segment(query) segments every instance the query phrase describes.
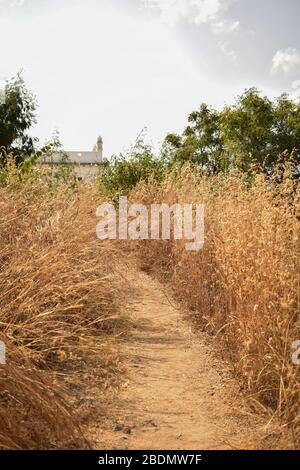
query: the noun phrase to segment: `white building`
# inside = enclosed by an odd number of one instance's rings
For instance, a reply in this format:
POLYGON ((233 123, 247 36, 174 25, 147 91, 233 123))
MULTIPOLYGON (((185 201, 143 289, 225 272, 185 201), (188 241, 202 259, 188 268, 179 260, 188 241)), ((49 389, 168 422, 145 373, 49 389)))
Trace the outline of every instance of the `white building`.
POLYGON ((99 170, 99 165, 103 160, 103 141, 101 137, 98 137, 96 144, 92 151, 67 151, 57 152, 52 155, 48 157, 45 157, 41 163, 43 167, 48 167, 52 169, 58 168, 62 165, 70 165, 74 170, 75 174, 79 179, 87 181, 90 180, 98 174, 99 170))

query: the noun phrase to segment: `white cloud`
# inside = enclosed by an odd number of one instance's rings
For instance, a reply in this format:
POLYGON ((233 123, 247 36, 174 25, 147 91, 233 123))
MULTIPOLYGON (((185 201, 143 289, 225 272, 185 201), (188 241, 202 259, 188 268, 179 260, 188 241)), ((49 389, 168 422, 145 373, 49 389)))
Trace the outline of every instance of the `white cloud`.
POLYGON ((208 78, 187 53, 183 46, 163 23, 155 19, 138 19, 113 6, 112 0, 103 0, 92 5, 80 1, 80 6, 70 5, 39 9, 32 15, 0 15, 0 55, 2 59, 0 78, 11 77, 22 67, 27 86, 37 95, 39 103, 38 127, 32 132, 43 140, 50 137, 55 127, 61 131, 61 138, 67 150, 87 150, 92 147, 98 134, 103 135, 105 154, 109 155, 129 146, 143 127, 148 125, 150 138, 155 142, 160 142, 169 131, 181 132, 186 122, 186 116, 204 99, 217 107, 222 105, 225 97, 230 101, 237 92, 234 84, 227 85, 221 81, 208 78))
POLYGON ((300 100, 300 79, 293 81, 291 88, 292 88, 292 92, 290 94, 291 98, 296 101, 300 100))
POLYGON ((176 24, 181 19, 185 19, 197 25, 205 23, 211 24, 214 32, 231 32, 235 30, 239 27, 239 21, 221 21, 222 15, 235 0, 141 0, 146 7, 159 9, 163 20, 170 24, 176 24))
POLYGON ((300 51, 294 48, 289 48, 283 49, 277 51, 274 56, 272 62, 272 73, 279 72, 283 72, 284 74, 288 74, 293 72, 300 68, 300 51))
POLYGON ((294 82, 293 80, 292 87, 293 90, 298 89, 300 88, 300 80, 295 80, 294 82))
POLYGON ((24 5, 25 1, 26 0, 0 0, 0 6, 2 5, 10 7, 20 7, 24 5))
POLYGON ((237 61, 237 57, 236 52, 232 49, 230 47, 227 42, 219 42, 218 45, 223 54, 228 58, 229 62, 234 63, 238 62, 237 61))
POLYGON ((212 25, 213 32, 217 34, 220 33, 230 33, 237 32, 240 28, 240 23, 239 21, 229 20, 223 20, 215 22, 212 25))

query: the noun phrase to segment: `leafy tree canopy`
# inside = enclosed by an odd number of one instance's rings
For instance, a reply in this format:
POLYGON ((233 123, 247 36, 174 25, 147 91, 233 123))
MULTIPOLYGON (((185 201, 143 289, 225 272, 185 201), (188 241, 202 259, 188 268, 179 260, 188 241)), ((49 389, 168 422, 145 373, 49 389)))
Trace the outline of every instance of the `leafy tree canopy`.
POLYGON ((4 155, 9 153, 15 156, 17 161, 22 161, 26 156, 30 156, 34 152, 35 144, 38 140, 31 137, 26 133, 36 122, 36 107, 37 105, 35 97, 26 87, 24 80, 20 73, 15 77, 7 82, 4 89, 0 91, 0 139, 1 159, 3 164, 5 158, 4 155))
POLYGON ((255 88, 250 88, 238 97, 234 105, 225 107, 220 111, 216 111, 204 103, 200 106, 199 110, 191 113, 188 118, 188 125, 181 136, 174 134, 170 134, 166 137, 164 145, 164 152, 172 162, 180 162, 191 161, 197 164, 206 172, 213 174, 235 168, 245 171, 254 166, 259 166, 266 171, 271 171, 274 165, 286 150, 289 154, 294 151, 298 162, 300 155, 300 104, 289 99, 288 95, 284 94, 273 101, 263 95, 255 88))
POLYGON ((110 196, 117 195, 125 195, 141 181, 147 182, 151 178, 158 180, 162 179, 166 168, 164 160, 154 157, 151 146, 145 143, 145 130, 143 130, 130 150, 124 154, 112 157, 110 161, 107 160, 102 163, 100 169, 100 179, 101 185, 110 196))

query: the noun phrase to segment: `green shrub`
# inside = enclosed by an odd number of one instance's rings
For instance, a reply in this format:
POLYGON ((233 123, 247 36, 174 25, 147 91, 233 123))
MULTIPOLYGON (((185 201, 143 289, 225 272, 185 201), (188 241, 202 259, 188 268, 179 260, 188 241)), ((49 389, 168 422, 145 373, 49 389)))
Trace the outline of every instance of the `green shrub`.
POLYGON ((154 156, 151 146, 144 142, 143 136, 139 136, 134 144, 129 151, 118 156, 113 156, 110 161, 106 160, 101 164, 99 179, 101 189, 109 196, 114 198, 120 195, 126 195, 140 182, 147 182, 151 179, 161 181, 167 170, 167 164, 165 160, 154 156))

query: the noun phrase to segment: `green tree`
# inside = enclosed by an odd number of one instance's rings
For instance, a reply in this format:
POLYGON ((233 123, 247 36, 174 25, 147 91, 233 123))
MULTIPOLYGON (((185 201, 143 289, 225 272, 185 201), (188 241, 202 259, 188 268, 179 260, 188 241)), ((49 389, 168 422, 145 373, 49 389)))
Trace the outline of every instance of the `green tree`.
POLYGON ((6 82, 6 84, 0 95, 0 163, 5 163, 5 155, 8 153, 15 156, 17 163, 33 153, 37 139, 31 137, 26 133, 36 122, 36 100, 33 94, 29 92, 20 73, 16 77, 6 82))
POLYGON ((289 152, 294 149, 299 164, 300 157, 300 102, 297 103, 290 100, 286 94, 282 94, 276 101, 274 109, 273 137, 272 141, 274 158, 284 150, 288 150, 289 152))
POLYGON ((127 195, 139 182, 143 181, 147 182, 151 178, 158 180, 162 180, 166 167, 165 163, 163 159, 156 158, 153 154, 151 146, 144 142, 144 131, 137 139, 135 143, 126 154, 121 154, 118 156, 113 156, 110 161, 106 160, 100 166, 100 183, 102 187, 111 197, 117 197, 120 195, 127 195))
POLYGON ((232 156, 236 167, 242 170, 247 170, 254 165, 258 165, 266 171, 270 172, 276 163, 281 158, 283 154, 287 155, 294 151, 299 162, 300 150, 300 105, 294 101, 290 100, 285 93, 273 101, 260 94, 257 89, 251 88, 239 97, 235 105, 224 109, 221 118, 221 131, 224 142, 227 155, 232 156))
POLYGON ((200 106, 199 110, 191 113, 188 119, 189 123, 182 135, 170 134, 165 138, 164 150, 171 162, 175 163, 189 161, 196 163, 201 169, 209 174, 229 171, 232 167, 246 172, 251 168, 258 166, 269 173, 280 158, 294 151, 298 162, 300 157, 300 104, 291 100, 285 93, 273 101, 263 95, 255 88, 250 88, 241 95, 232 106, 226 106, 222 111, 217 111, 204 104, 200 106))
POLYGON ((266 97, 262 97, 255 88, 251 88, 239 97, 235 105, 229 107, 225 107, 221 114, 221 132, 227 156, 231 158, 235 166, 244 171, 248 169, 250 165, 257 164, 264 166, 266 159, 270 160, 269 155, 274 153, 272 129, 274 124, 274 110, 273 103, 266 97))
POLYGON ((182 137, 175 134, 169 134, 166 138, 165 145, 165 149, 173 162, 182 163, 187 161, 191 161, 210 174, 218 173, 222 169, 224 169, 224 145, 220 130, 220 113, 203 103, 198 111, 193 112, 189 115, 188 120, 189 124, 184 131, 182 137))

